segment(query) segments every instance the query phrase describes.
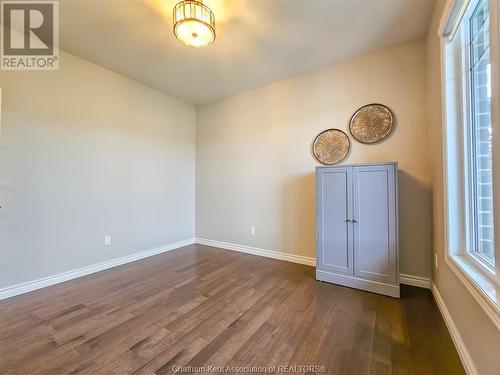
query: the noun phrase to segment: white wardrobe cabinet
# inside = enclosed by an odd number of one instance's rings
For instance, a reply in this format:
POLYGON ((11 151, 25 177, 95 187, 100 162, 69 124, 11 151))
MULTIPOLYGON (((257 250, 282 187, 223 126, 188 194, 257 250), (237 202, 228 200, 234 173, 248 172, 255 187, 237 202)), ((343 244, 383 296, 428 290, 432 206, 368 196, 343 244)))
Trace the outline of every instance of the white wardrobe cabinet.
POLYGON ((399 298, 398 236, 398 220, 397 163, 383 163, 379 164, 347 165, 316 168, 317 237, 317 259, 316 278, 319 280, 392 296, 399 298))

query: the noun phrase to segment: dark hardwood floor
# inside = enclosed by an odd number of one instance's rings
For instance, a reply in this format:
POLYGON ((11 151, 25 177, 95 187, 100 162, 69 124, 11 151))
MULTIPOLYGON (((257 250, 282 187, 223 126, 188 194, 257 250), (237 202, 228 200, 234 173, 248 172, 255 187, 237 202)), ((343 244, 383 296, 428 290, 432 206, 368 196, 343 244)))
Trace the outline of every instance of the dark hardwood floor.
MULTIPOLYGON (((325 366, 326 372, 332 374, 464 374, 463 369, 446 327, 429 291, 417 288, 403 287, 401 300, 319 282, 314 279, 315 268, 198 245, 194 245, 0 302, 0 374, 61 374, 70 373, 93 374, 170 374, 180 366, 198 366, 293 366, 310 365, 325 366)), ((323 368, 316 368, 316 373, 322 373, 323 368)))

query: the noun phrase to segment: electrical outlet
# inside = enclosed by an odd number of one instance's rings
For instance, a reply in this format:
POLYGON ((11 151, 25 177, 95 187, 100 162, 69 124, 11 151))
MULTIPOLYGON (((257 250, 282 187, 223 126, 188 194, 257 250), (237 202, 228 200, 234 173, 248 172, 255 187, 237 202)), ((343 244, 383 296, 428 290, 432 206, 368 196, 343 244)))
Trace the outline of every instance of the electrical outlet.
POLYGON ((111 238, 112 237, 108 235, 104 237, 104 246, 110 246, 112 241, 111 238))
POLYGON ((250 234, 251 236, 255 236, 255 227, 251 226, 250 229, 250 234))
POLYGON ((434 265, 437 270, 438 268, 438 257, 437 253, 434 253, 434 265))

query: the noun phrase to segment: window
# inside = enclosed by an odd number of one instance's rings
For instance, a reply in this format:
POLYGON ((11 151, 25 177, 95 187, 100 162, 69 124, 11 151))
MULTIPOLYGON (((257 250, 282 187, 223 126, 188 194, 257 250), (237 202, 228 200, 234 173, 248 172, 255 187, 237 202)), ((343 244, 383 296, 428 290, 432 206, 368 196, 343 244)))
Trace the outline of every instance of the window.
POLYGON ((492 62, 491 56, 498 56, 498 1, 489 0, 456 0, 450 2, 439 32, 442 37, 442 48, 445 130, 443 139, 444 153, 446 221, 446 243, 447 251, 446 262, 493 320, 500 328, 500 230, 494 230, 500 224, 500 155, 499 125, 500 103, 498 92, 498 64, 492 62))
POLYGON ((491 96, 491 73, 489 35, 489 17, 488 4, 487 0, 482 0, 477 3, 468 20, 468 39, 469 71, 468 77, 470 93, 469 110, 471 114, 470 120, 465 124, 470 135, 471 145, 470 159, 471 177, 470 183, 472 196, 467 198, 471 201, 473 216, 470 221, 473 225, 471 229, 473 241, 469 249, 472 254, 491 266, 495 264, 494 244, 493 191, 492 156, 491 96))

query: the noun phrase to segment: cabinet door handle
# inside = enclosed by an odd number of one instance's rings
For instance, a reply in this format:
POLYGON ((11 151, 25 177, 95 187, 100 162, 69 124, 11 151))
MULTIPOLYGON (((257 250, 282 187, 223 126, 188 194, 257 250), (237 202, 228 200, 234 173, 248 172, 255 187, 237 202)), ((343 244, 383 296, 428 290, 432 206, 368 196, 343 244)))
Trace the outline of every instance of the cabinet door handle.
POLYGON ((358 221, 354 219, 351 221, 354 223, 358 223, 358 221))
POLYGON ((346 219, 347 224, 348 223, 353 222, 349 219, 346 219))

